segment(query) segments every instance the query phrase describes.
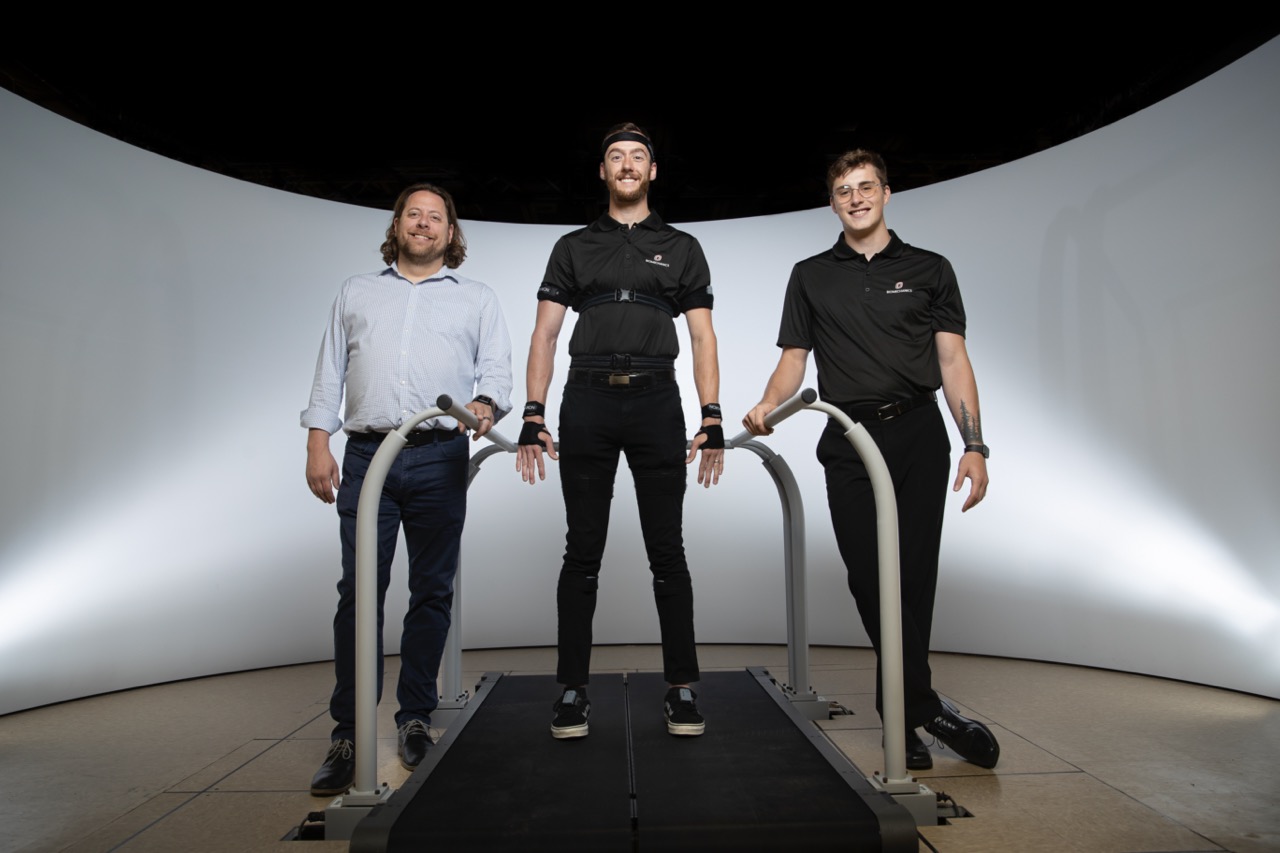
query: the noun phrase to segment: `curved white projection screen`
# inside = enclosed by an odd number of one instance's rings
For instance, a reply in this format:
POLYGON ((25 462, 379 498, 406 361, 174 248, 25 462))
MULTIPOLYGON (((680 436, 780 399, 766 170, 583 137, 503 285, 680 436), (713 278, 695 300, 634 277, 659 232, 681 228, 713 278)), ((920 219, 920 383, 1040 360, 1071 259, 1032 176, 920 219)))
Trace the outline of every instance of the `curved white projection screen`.
MULTIPOLYGON (((986 503, 962 517, 958 495, 948 509, 934 649, 1068 662, 1147 673, 1280 697, 1280 396, 1278 392, 1280 279, 1280 42, 1272 42, 1214 76, 1142 113, 1051 151, 942 185, 894 195, 886 216, 904 240, 947 254, 957 268, 970 317, 969 344, 980 384, 993 483, 986 503)), ((169 679, 328 658, 338 565, 337 518, 305 489, 303 409, 328 308, 345 276, 375 268, 388 214, 285 194, 202 172, 98 135, 0 90, 0 383, 5 409, 0 522, 0 712, 169 679)), ((563 545, 563 512, 555 473, 534 488, 520 484, 508 455, 487 461, 472 489, 464 552, 466 647, 553 644, 554 587, 563 545)), ((718 489, 689 488, 686 526, 701 642, 783 642, 782 533, 776 490, 753 454, 732 452, 718 489)), ((703 242, 715 279, 724 407, 733 425, 757 399, 776 360, 776 324, 791 264, 832 244, 839 222, 825 210, 685 226, 703 242)), ((812 454, 822 419, 802 412, 768 441, 794 466, 806 501, 814 643, 864 644, 830 531, 821 472, 812 454)), ((554 238, 570 228, 467 222, 471 254, 462 271, 499 291, 515 343, 519 399, 539 280, 554 238)), ((598 643, 654 642, 658 635, 629 478, 622 466, 596 624, 598 643)), ((401 554, 387 619, 387 650, 395 651, 405 598, 401 554)))

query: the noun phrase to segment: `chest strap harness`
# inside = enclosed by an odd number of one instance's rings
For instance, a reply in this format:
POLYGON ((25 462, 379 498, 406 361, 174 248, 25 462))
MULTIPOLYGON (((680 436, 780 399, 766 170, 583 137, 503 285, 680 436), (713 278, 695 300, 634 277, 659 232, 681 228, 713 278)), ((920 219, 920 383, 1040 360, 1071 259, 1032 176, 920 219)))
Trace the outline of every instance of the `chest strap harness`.
POLYGON ((674 319, 679 314, 679 310, 674 305, 671 300, 628 289, 618 289, 611 292, 598 292, 591 295, 574 305, 574 310, 580 313, 590 308, 609 303, 636 303, 657 309, 661 311, 674 319))

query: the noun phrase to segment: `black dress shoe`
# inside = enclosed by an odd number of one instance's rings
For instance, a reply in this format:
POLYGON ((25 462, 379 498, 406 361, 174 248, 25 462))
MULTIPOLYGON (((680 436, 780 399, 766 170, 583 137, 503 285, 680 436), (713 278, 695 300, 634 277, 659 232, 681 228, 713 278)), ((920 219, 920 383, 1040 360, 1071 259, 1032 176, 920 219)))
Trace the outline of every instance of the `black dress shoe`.
POLYGON ((923 726, 927 731, 963 758, 981 767, 989 769, 996 766, 1000 753, 1000 747, 991 731, 983 724, 960 715, 952 704, 944 699, 942 703, 942 713, 923 726))
POLYGON ((342 739, 333 741, 324 762, 311 781, 311 795, 316 796, 337 796, 346 792, 354 781, 354 745, 352 740, 342 739))
POLYGON ((412 771, 421 763, 432 743, 426 726, 421 720, 410 720, 398 728, 399 741, 398 753, 401 764, 406 769, 412 771))
POLYGON ((914 729, 908 729, 905 737, 906 759, 906 768, 910 770, 925 770, 932 769, 933 765, 930 751, 914 729))

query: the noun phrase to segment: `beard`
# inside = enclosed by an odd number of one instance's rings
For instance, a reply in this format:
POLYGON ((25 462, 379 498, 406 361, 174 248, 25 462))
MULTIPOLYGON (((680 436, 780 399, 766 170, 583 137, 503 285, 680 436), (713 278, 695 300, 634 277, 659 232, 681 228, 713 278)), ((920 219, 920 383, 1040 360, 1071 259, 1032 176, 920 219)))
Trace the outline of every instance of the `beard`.
POLYGON ((647 174, 642 172, 625 172, 616 176, 609 184, 609 192, 613 200, 624 203, 633 203, 641 200, 647 196, 650 182, 647 174), (624 176, 637 178, 637 183, 624 187, 619 181, 624 176))
POLYGON ((402 236, 398 242, 399 257, 420 265, 431 265, 445 256, 448 246, 437 239, 421 246, 406 236, 402 236))

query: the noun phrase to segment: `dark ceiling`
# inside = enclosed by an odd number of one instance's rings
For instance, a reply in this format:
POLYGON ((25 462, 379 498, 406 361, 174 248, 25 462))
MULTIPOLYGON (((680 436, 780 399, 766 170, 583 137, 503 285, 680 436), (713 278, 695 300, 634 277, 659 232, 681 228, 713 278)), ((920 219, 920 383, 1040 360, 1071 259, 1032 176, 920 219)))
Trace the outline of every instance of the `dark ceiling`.
POLYGON ((985 29, 899 39, 899 49, 869 48, 867 36, 807 34, 804 44, 780 34, 776 46, 737 50, 718 44, 712 56, 685 43, 640 62, 598 62, 530 48, 440 61, 424 49, 421 59, 369 63, 286 59, 275 53, 200 61, 186 54, 152 55, 131 65, 102 63, 92 69, 55 59, 0 61, 0 86, 103 133, 172 158, 236 178, 312 196, 386 210, 404 184, 432 180, 453 191, 464 219, 581 225, 601 212, 603 196, 596 173, 602 131, 616 121, 633 120, 650 129, 656 141, 659 178, 653 185, 653 204, 669 221, 686 222, 778 213, 822 205, 825 165, 842 151, 858 146, 881 150, 889 164, 891 184, 899 191, 970 173, 1031 154, 1119 120, 1197 82, 1280 34, 1280 15, 1269 21, 1214 20, 1158 33, 1142 28, 1085 30, 1006 43, 985 29))

